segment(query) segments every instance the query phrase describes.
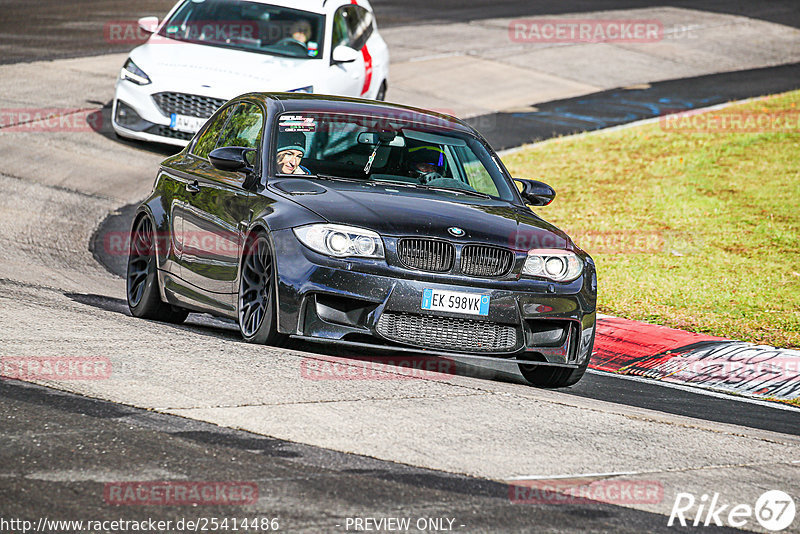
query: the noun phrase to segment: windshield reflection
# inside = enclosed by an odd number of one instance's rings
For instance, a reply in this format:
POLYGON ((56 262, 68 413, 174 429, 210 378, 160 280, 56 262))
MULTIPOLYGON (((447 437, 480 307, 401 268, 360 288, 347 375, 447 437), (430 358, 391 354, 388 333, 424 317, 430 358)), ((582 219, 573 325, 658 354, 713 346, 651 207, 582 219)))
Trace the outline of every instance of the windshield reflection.
POLYGON ((173 40, 239 49, 248 51, 296 58, 313 59, 322 57, 322 47, 324 32, 324 15, 248 1, 208 0, 199 3, 191 0, 186 0, 164 24, 158 34, 161 37, 173 40))

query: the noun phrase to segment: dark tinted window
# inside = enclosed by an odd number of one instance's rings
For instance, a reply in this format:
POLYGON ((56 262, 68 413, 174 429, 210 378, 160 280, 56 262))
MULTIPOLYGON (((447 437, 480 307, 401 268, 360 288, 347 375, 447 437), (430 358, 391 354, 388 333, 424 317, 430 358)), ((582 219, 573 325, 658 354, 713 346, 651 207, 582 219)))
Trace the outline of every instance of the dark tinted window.
POLYGON ((192 153, 202 158, 208 158, 208 154, 216 147, 217 141, 233 106, 228 106, 215 117, 210 123, 206 125, 204 132, 200 136, 192 151, 192 153))
POLYGON ((263 114, 258 105, 248 102, 238 104, 236 108, 227 123, 217 145, 218 147, 233 146, 252 148, 259 148, 263 123, 263 114))
POLYGON ((373 31, 373 21, 371 13, 367 10, 359 6, 351 6, 347 8, 345 19, 349 30, 351 46, 357 50, 361 50, 366 44, 373 31))
POLYGON ((370 115, 287 112, 278 117, 278 133, 275 154, 291 149, 302 153, 299 164, 311 173, 367 182, 410 184, 415 187, 398 189, 399 194, 407 194, 422 189, 428 189, 436 194, 451 195, 466 192, 478 193, 510 201, 515 199, 512 186, 491 151, 476 137, 465 132, 452 130, 432 117, 396 114, 383 116, 377 113, 370 115))
POLYGON ((333 21, 332 45, 332 49, 341 45, 350 46, 349 30, 345 17, 345 13, 348 7, 342 7, 335 13, 333 21))
POLYGON ((239 0, 186 0, 165 23, 158 34, 163 38, 275 55, 303 58, 320 58, 322 54, 322 44, 324 36, 324 15, 262 3, 239 0))
POLYGON ((334 47, 342 45, 349 46, 357 50, 362 49, 373 32, 373 21, 372 14, 367 10, 359 6, 350 5, 341 8, 335 13, 333 24, 333 37, 332 42, 334 47))

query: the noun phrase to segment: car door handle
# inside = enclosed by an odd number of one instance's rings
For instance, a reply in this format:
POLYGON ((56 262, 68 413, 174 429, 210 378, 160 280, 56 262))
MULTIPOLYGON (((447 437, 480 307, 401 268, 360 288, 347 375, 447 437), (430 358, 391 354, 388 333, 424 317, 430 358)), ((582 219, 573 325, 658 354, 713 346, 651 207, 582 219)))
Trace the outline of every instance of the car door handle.
POLYGON ((195 181, 191 183, 187 183, 185 187, 186 191, 193 194, 196 194, 200 192, 200 188, 197 181, 195 181))

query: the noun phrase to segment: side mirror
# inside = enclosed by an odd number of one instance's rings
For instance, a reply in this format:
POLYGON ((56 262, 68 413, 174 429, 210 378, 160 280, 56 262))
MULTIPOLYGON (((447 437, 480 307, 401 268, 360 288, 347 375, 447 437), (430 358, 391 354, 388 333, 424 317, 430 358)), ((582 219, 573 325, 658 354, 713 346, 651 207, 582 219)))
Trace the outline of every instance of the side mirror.
POLYGON ((545 206, 551 203, 554 199, 556 194, 553 188, 542 182, 534 180, 519 179, 515 179, 521 194, 526 203, 535 206, 545 206))
POLYGON ((220 147, 210 152, 209 159, 212 165, 219 170, 234 172, 238 171, 247 172, 253 172, 253 165, 251 161, 257 151, 253 148, 237 147, 220 147))
POLYGON ((357 60, 359 56, 358 52, 354 49, 347 46, 341 45, 336 47, 333 51, 332 56, 332 63, 351 63, 357 60))
POLYGON ((154 16, 149 16, 147 17, 143 17, 138 20, 138 25, 141 30, 148 34, 154 33, 158 27, 159 21, 158 17, 154 16))

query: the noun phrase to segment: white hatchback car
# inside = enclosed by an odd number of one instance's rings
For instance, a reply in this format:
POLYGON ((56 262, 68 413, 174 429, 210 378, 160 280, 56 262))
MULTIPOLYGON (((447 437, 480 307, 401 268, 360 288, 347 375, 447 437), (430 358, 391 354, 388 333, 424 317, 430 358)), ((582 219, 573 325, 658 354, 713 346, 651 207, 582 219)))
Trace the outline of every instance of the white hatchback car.
POLYGON ((384 100, 387 88, 389 64, 388 47, 378 33, 371 7, 367 0, 181 0, 160 24, 155 16, 138 20, 139 27, 152 35, 145 43, 133 50, 122 68, 117 82, 112 114, 113 128, 119 136, 184 146, 218 107, 236 96, 249 92, 306 92, 384 100))

